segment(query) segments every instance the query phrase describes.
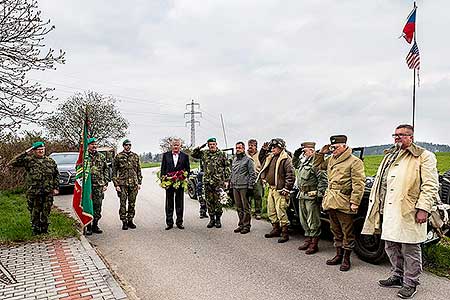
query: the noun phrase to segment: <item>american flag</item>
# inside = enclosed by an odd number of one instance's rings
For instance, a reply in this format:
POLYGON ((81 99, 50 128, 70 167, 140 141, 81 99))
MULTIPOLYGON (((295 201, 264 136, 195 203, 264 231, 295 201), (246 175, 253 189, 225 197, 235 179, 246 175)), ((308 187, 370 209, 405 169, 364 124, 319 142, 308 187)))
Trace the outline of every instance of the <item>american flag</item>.
POLYGON ((418 47, 416 42, 415 41, 411 49, 406 58, 406 62, 409 68, 412 69, 420 69, 420 56, 418 47))

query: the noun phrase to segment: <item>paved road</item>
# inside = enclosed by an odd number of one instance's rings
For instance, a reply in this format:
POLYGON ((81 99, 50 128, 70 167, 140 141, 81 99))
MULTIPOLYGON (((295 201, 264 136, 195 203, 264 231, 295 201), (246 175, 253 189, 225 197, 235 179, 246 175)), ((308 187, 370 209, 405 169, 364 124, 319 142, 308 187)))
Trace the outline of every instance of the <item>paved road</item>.
MULTIPOLYGON (((145 169, 143 187, 138 196, 136 222, 138 228, 134 230, 122 231, 118 213, 118 199, 111 185, 108 190, 103 206, 103 217, 100 224, 105 234, 90 236, 90 241, 97 246, 113 268, 129 283, 133 286, 138 297, 146 299, 306 299, 397 299, 395 289, 385 289, 378 287, 377 280, 388 276, 389 265, 373 266, 353 257, 353 269, 346 273, 340 272, 337 267, 325 265, 325 260, 333 255, 334 251, 330 241, 320 241, 321 252, 309 257, 296 249, 303 240, 302 236, 293 236, 290 241, 284 244, 278 244, 275 239, 266 239, 262 236, 272 227, 265 221, 252 220, 252 232, 246 235, 232 233, 237 221, 236 213, 230 210, 224 213, 223 227, 219 229, 206 229, 207 219, 198 219, 198 203, 186 197, 185 204, 185 230, 173 229, 165 232, 164 203, 164 192, 156 183, 155 169, 145 169)), ((450 281, 427 273, 422 276, 422 284, 415 299, 447 299, 450 294, 450 281)), ((56 205, 70 206, 71 194, 56 198, 56 205)))

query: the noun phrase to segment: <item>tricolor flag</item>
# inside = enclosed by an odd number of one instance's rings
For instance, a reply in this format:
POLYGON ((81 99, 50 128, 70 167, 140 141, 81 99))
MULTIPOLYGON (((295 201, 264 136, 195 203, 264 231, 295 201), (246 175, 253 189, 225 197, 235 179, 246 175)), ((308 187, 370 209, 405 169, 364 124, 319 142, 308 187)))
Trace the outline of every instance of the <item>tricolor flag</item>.
POLYGON ((88 132, 88 119, 86 114, 84 122, 78 159, 76 165, 76 178, 73 199, 73 208, 83 227, 91 223, 93 219, 93 204, 91 195, 92 191, 91 172, 90 168, 91 164, 87 149, 88 132))
POLYGON ((403 30, 402 36, 400 37, 404 37, 407 42, 411 44, 412 41, 415 33, 416 13, 416 11, 417 7, 414 7, 414 8, 408 17, 407 22, 404 27, 403 30))

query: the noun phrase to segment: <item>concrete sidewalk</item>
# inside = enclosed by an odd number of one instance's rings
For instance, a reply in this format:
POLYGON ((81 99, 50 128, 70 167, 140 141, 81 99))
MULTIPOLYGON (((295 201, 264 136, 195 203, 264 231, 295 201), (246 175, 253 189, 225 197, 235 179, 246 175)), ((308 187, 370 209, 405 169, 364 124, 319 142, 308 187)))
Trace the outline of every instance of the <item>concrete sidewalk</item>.
POLYGON ((37 300, 44 299, 76 299, 80 300, 89 299, 127 299, 126 295, 117 283, 108 269, 84 236, 79 239, 75 238, 10 246, 0 246, 0 300, 31 299, 37 300))

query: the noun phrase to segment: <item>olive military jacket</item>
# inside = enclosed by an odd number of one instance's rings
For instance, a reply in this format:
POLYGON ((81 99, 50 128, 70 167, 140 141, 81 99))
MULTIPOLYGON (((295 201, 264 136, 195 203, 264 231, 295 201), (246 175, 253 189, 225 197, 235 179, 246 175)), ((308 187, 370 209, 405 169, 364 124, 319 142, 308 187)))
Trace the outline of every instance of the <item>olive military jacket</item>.
POLYGON ((357 214, 350 209, 351 203, 359 206, 364 193, 365 183, 364 165, 362 161, 352 154, 352 150, 349 146, 340 156, 336 158, 333 155, 324 160, 324 154, 320 153, 315 153, 314 167, 319 170, 326 170, 328 177, 328 186, 322 204, 323 209, 326 210, 335 209, 350 214, 357 214))
POLYGON ((115 187, 120 186, 136 186, 142 184, 142 176, 139 157, 136 153, 132 152, 128 152, 122 151, 114 157, 113 168, 113 183, 115 187))
POLYGON ((316 169, 313 165, 314 161, 314 155, 308 158, 302 162, 299 156, 294 156, 293 161, 294 168, 298 169, 297 178, 297 185, 299 189, 298 197, 299 199, 312 200, 323 197, 328 186, 328 180, 327 175, 325 171, 316 169))
POLYGON ((230 162, 227 158, 225 152, 218 150, 214 152, 207 150, 202 150, 199 148, 195 148, 192 153, 192 157, 201 160, 203 164, 203 169, 204 173, 203 178, 203 183, 205 184, 214 185, 219 188, 220 187, 224 187, 225 183, 229 181, 231 173, 230 162))
POLYGON ((92 152, 89 152, 89 156, 91 160, 91 175, 92 185, 95 186, 104 187, 102 186, 107 186, 110 179, 109 171, 106 160, 105 156, 103 154, 96 151, 97 152, 90 153, 92 152))
POLYGON ((52 193, 52 191, 59 188, 59 174, 56 162, 51 158, 47 156, 40 158, 33 155, 29 155, 25 152, 15 157, 9 164, 15 167, 23 167, 26 172, 26 179, 27 193, 32 195, 45 193, 47 194, 52 193))

